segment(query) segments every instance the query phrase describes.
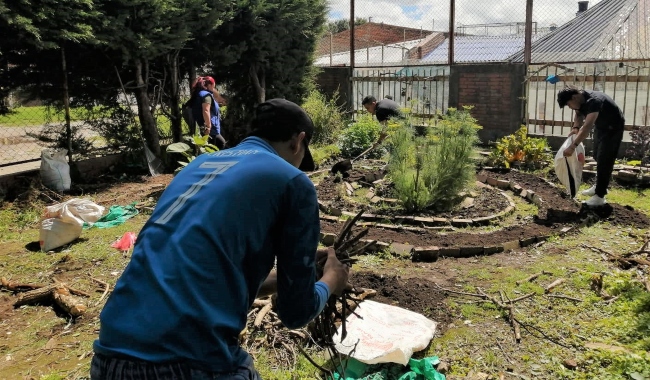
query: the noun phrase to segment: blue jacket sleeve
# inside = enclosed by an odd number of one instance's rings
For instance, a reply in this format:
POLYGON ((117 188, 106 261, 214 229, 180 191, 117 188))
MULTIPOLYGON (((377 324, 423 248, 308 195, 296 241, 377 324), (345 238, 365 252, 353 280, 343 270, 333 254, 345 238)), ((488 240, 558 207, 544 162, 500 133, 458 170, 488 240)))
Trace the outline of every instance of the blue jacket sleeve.
POLYGON ((325 283, 320 282, 316 283, 315 255, 320 236, 320 225, 316 192, 313 183, 304 175, 299 175, 288 184, 281 207, 283 216, 276 241, 278 288, 278 295, 277 302, 278 314, 285 326, 291 329, 304 326, 321 312, 329 296, 330 291, 325 283))

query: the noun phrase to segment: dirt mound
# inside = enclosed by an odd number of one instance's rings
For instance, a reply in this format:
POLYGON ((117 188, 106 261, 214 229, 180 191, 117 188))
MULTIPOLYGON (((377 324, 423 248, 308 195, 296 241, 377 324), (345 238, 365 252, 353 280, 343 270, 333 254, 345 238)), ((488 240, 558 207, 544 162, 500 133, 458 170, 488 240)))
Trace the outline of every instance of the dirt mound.
POLYGON ((602 220, 604 220, 618 226, 627 227, 646 228, 650 226, 650 219, 644 214, 638 211, 634 210, 634 208, 630 206, 624 206, 617 204, 607 204, 601 207, 592 209, 590 209, 583 207, 582 213, 592 213, 597 215, 602 220))
POLYGON ((372 300, 396 306, 419 313, 441 324, 441 329, 453 320, 453 313, 445 303, 445 296, 442 292, 435 288, 434 284, 429 281, 418 278, 403 279, 398 276, 386 276, 377 274, 370 272, 358 272, 351 275, 350 281, 354 286, 373 289, 377 291, 377 295, 372 300))

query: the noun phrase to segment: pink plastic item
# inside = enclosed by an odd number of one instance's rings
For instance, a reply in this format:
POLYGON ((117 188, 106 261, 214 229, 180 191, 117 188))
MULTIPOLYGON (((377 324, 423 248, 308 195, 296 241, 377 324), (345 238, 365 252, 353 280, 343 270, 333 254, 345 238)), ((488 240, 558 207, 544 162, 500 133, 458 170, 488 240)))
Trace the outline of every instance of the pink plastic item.
POLYGON ((136 240, 136 234, 132 232, 126 232, 122 237, 121 239, 111 244, 111 247, 113 247, 122 251, 128 251, 133 248, 134 244, 136 240))

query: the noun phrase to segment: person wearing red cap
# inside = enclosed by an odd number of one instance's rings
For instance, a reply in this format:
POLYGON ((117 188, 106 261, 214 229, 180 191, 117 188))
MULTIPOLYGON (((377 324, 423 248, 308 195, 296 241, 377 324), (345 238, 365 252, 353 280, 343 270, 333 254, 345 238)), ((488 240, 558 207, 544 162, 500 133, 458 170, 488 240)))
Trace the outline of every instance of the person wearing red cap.
POLYGON ((317 250, 320 238, 319 208, 314 185, 303 171, 313 171, 315 167, 309 144, 314 132, 314 125, 305 111, 296 104, 283 99, 272 99, 257 106, 248 137, 234 148, 198 156, 172 180, 161 196, 151 216, 138 235, 130 262, 118 280, 100 315, 99 339, 95 341, 91 372, 91 380, 235 379, 240 380, 260 380, 252 359, 239 344, 238 334, 246 327, 248 312, 256 297, 277 293, 277 315, 288 329, 303 327, 319 314, 332 294, 340 294, 346 287, 350 268, 338 260, 334 249, 317 250), (322 271, 317 270, 317 262, 323 262, 322 271))
POLYGON ((192 107, 192 112, 194 120, 199 126, 201 135, 210 135, 209 142, 220 149, 224 149, 226 145, 226 141, 221 134, 221 114, 218 99, 224 100, 219 94, 215 87, 216 83, 213 77, 210 76, 198 77, 192 89, 192 94, 189 103, 192 107))

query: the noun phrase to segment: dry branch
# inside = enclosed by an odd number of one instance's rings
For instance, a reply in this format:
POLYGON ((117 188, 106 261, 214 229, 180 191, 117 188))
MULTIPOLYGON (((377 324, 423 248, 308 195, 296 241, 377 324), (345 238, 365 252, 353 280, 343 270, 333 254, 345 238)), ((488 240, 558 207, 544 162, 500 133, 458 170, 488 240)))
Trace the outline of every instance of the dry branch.
POLYGON ((90 298, 91 294, 71 287, 64 282, 57 279, 58 278, 53 277, 52 279, 55 283, 56 284, 61 284, 65 287, 66 287, 69 292, 74 295, 86 297, 90 298))
POLYGON ((18 283, 11 281, 7 280, 6 278, 2 277, 0 280, 1 285, 6 289, 12 291, 23 291, 27 289, 38 289, 43 287, 47 285, 41 284, 30 284, 18 283))
POLYGON ((26 305, 39 303, 47 301, 51 301, 53 293, 51 292, 59 286, 56 284, 52 284, 20 294, 15 302, 13 306, 16 307, 26 305))
POLYGON ((71 295, 69 289, 64 286, 60 284, 55 284, 56 288, 52 292, 54 300, 61 308, 73 317, 77 317, 83 314, 86 310, 86 306, 81 303, 81 302, 71 295))
POLYGON ((99 284, 104 286, 104 291, 103 293, 96 303, 96 305, 100 304, 101 302, 108 293, 110 289, 110 285, 107 283, 101 280, 95 278, 91 278, 91 279, 99 284))
POLYGON ((515 285, 519 285, 526 282, 531 282, 538 278, 539 276, 544 275, 552 275, 552 273, 545 271, 543 271, 532 275, 525 279, 517 281, 515 285))
POLYGON ((577 302, 583 302, 583 300, 581 299, 571 297, 563 295, 560 295, 546 294, 546 296, 552 298, 556 298, 565 299, 577 302))
POLYGON ((256 317, 254 323, 254 327, 258 328, 260 327, 265 316, 271 311, 272 305, 271 303, 266 304, 268 305, 263 306, 261 310, 256 317))
POLYGON ((566 281, 564 278, 560 278, 554 281, 546 287, 545 288, 545 293, 548 293, 556 287, 562 284, 566 281))

